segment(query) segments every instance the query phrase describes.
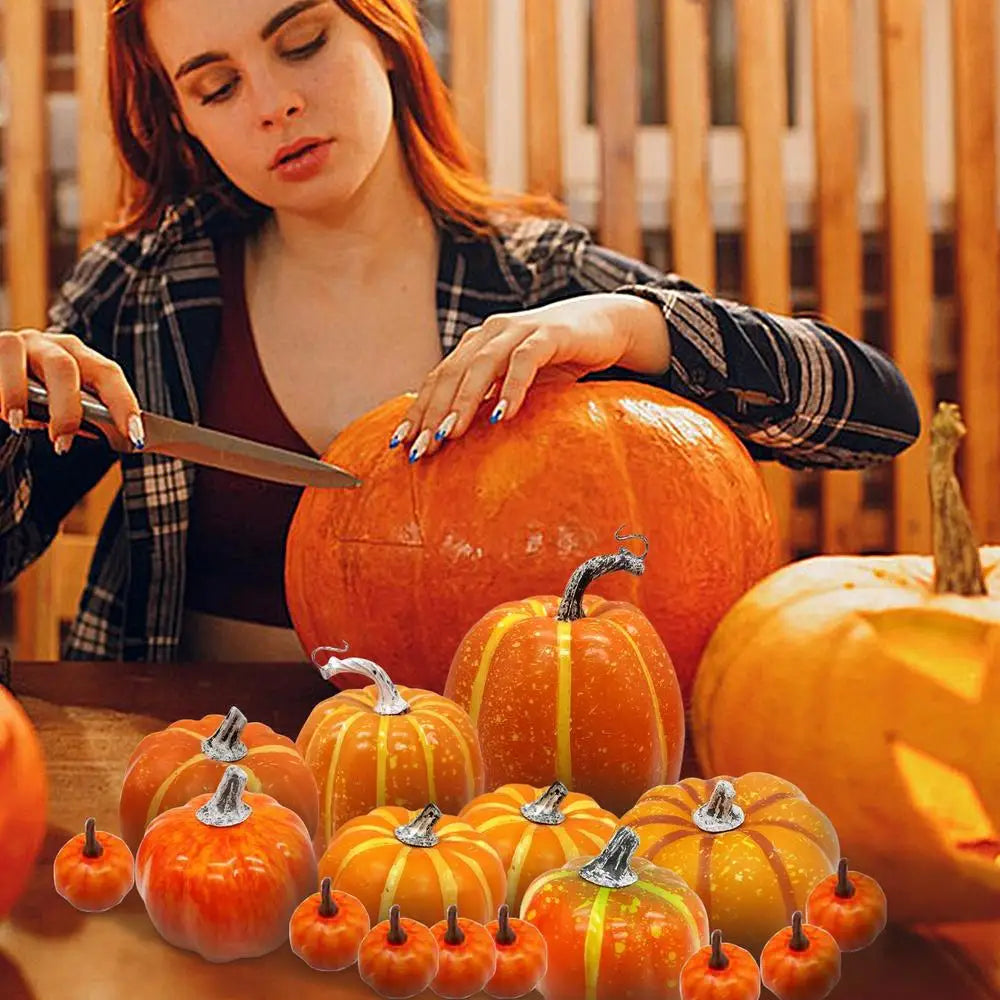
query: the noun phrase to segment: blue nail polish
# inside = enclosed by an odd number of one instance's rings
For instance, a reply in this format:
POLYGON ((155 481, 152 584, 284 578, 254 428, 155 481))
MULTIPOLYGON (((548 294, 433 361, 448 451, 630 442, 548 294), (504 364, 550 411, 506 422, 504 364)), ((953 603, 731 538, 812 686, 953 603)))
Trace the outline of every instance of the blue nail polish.
POLYGON ((390 441, 388 445, 389 449, 393 449, 397 447, 400 443, 400 439, 394 436, 390 441))
POLYGON ((501 400, 497 405, 490 417, 490 424, 496 424, 504 416, 508 405, 506 400, 501 400))
POLYGON ((409 457, 409 461, 411 464, 418 460, 421 456, 411 451, 409 457))

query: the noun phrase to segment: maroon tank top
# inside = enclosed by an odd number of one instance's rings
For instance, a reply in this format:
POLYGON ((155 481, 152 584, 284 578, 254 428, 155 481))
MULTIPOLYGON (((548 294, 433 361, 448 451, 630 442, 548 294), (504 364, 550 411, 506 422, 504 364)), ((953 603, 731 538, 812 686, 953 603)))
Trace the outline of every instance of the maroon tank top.
MULTIPOLYGON (((190 509, 185 606, 192 610, 274 626, 292 627, 284 596, 285 538, 303 487, 268 482, 204 466, 197 466, 190 509)), ((227 237, 216 245, 221 283, 222 305, 221 332, 203 400, 201 424, 316 458, 316 453, 287 420, 267 384, 252 335, 244 287, 244 243, 242 237, 227 237)))

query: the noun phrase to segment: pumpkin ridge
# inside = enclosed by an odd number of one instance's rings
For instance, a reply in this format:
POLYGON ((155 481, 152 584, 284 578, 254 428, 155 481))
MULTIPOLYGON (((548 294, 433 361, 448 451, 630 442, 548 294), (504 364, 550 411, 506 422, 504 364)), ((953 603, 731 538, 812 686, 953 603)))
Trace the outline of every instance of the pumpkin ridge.
POLYGON ((477 724, 490 668, 502 641, 515 625, 526 620, 531 620, 532 616, 522 612, 512 611, 502 617, 492 627, 481 652, 480 659, 470 690, 469 715, 475 728, 477 724))
POLYGON ((323 821, 325 840, 328 844, 332 837, 334 826, 334 815, 335 779, 338 772, 339 757, 348 733, 357 721, 366 718, 361 712, 357 712, 340 726, 329 760, 324 788, 324 798, 323 821))
POLYGON ((180 773, 201 762, 207 760, 204 754, 199 750, 196 754, 188 758, 176 767, 163 780, 152 797, 147 811, 146 826, 159 814, 159 808, 169 789, 170 784, 177 778, 180 773))
POLYGON ((711 880, 712 856, 715 843, 714 837, 709 834, 703 834, 699 849, 698 871, 696 877, 697 891, 705 906, 707 911, 711 913, 711 901, 712 897, 711 880))
POLYGON ((388 740, 391 721, 395 718, 387 715, 379 715, 377 727, 376 739, 375 777, 376 783, 376 805, 386 802, 386 785, 388 766, 388 740))
POLYGON ((476 823, 476 828, 481 834, 490 831, 506 826, 513 826, 518 825, 522 822, 522 818, 517 814, 509 813, 492 817, 487 820, 480 821, 476 823))
POLYGON ((758 829, 762 826, 775 826, 780 828, 789 830, 810 841, 816 845, 825 856, 827 853, 819 836, 805 826, 790 820, 756 818, 753 823, 754 828, 758 829))
POLYGON ((466 794, 468 799, 472 798, 476 793, 472 756, 468 738, 452 720, 438 711, 425 709, 423 714, 439 721, 453 733, 462 752, 464 771, 466 778, 466 794))
POLYGON ((555 713, 556 757, 556 771, 558 776, 567 787, 572 787, 572 763, 570 739, 572 684, 572 622, 556 622, 557 676, 555 713))
MULTIPOLYGON (((444 854, 441 848, 447 846, 442 842, 435 848, 428 850, 427 855, 436 873, 442 897, 443 906, 445 910, 452 904, 458 905, 458 884, 450 865, 458 859, 469 862, 461 851, 448 851, 448 862, 445 861, 444 854)), ((482 872, 469 864, 481 885, 485 880, 482 872)), ((487 899, 491 896, 488 891, 484 893, 487 899)))
POLYGON ((511 862, 507 870, 507 892, 506 901, 509 907, 513 907, 517 894, 518 887, 523 871, 524 862, 530 850, 536 830, 535 824, 529 824, 528 828, 524 831, 513 854, 511 862))
MULTIPOLYGON (((641 816, 628 825, 635 826, 641 826, 653 824, 660 824, 681 825, 693 827, 693 825, 690 815, 679 815, 659 813, 652 813, 641 816)), ((666 801, 673 805, 677 805, 682 808, 679 804, 671 800, 659 800, 666 801)))
POLYGON ((604 932, 604 928, 607 905, 611 892, 610 888, 598 888, 589 914, 584 947, 584 972, 586 992, 586 1000, 596 1000, 604 932))
MULTIPOLYGON (((657 853, 665 847, 677 841, 693 835, 698 835, 700 831, 693 829, 674 830, 664 835, 656 841, 646 850, 642 852, 646 857, 650 858, 654 857, 657 853)), ((630 824, 631 827, 637 824, 630 824)))
POLYGON ((769 838, 755 830, 748 829, 745 835, 760 848, 776 877, 788 912, 792 912, 796 907, 795 891, 787 871, 780 861, 780 856, 769 838))
POLYGON ((386 919, 395 900, 396 894, 410 855, 414 849, 397 841, 393 837, 393 841, 399 848, 386 876, 382 894, 380 899, 378 921, 386 919))
MULTIPOLYGON (((437 801, 437 795, 434 768, 434 757, 423 726, 420 719, 415 713, 411 712, 405 717, 413 729, 422 748, 427 782, 427 796, 430 801, 437 801)), ((425 714, 434 714, 427 711, 425 714)))
POLYGON ((674 909, 680 913, 692 934, 693 941, 699 942, 701 938, 701 933, 689 906, 682 896, 656 883, 642 881, 638 884, 646 891, 662 899, 674 909))
MULTIPOLYGON (((217 728, 217 723, 214 728, 203 733, 181 726, 177 727, 174 725, 167 726, 165 732, 168 730, 172 733, 179 733, 193 737, 199 744, 217 728)), ((219 724, 223 721, 224 717, 219 715, 219 724)))
POLYGON ((691 808, 696 808, 700 807, 702 803, 702 799, 691 785, 690 779, 679 782, 676 786, 679 790, 683 790, 689 797, 691 801, 691 808))
POLYGON ((750 816, 771 805, 776 802, 788 799, 795 799, 802 800, 802 795, 792 792, 783 791, 776 792, 756 802, 744 807, 745 815, 750 816))

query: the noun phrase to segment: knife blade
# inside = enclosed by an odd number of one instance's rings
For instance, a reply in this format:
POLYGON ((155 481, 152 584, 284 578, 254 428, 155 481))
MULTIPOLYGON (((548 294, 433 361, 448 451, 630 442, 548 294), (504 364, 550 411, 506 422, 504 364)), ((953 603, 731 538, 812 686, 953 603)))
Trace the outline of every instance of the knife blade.
MULTIPOLYGON (((314 458, 219 431, 180 421, 158 414, 142 411, 141 416, 145 433, 143 451, 166 455, 199 464, 256 478, 285 484, 323 488, 358 488, 363 482, 346 470, 314 458)), ((114 451, 129 454, 138 451, 129 438, 121 434, 108 409, 95 397, 84 390, 81 394, 83 413, 81 429, 102 434, 114 451)), ((49 418, 47 389, 41 383, 29 378, 27 417, 45 423, 49 418)))

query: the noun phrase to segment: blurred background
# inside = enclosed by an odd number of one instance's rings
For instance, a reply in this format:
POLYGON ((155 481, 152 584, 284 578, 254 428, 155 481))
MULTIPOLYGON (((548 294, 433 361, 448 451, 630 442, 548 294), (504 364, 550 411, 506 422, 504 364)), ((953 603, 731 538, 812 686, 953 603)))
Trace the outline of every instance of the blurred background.
MULTIPOLYGON (((997 203, 997 0, 420 0, 424 30, 478 161, 497 187, 551 192, 604 243, 676 272, 721 296, 777 311, 818 315, 893 355, 915 391, 926 429, 919 443, 892 465, 861 472, 815 473, 762 466, 779 518, 789 560, 825 552, 930 551, 926 427, 937 399, 958 400, 970 431, 960 451, 960 474, 980 541, 1000 542, 1000 350, 997 203)), ((103 101, 103 0, 0 0, 0 220, 0 324, 16 327, 43 324, 47 301, 82 247, 101 237, 103 222, 114 215, 117 184, 103 101)), ((114 472, 68 520, 49 554, 0 596, 0 637, 20 660, 57 658, 60 629, 74 611, 97 530, 117 485, 114 472)))

